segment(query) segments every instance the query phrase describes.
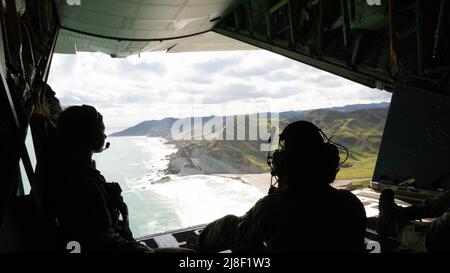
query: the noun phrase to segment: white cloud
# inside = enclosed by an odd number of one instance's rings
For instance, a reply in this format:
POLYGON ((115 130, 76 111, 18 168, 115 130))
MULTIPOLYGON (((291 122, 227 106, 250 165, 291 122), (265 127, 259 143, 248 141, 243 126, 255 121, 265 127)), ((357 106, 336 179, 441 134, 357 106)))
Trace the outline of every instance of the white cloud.
POLYGON ((101 53, 79 53, 75 55, 54 55, 49 81, 63 105, 82 104, 91 104, 103 113, 109 132, 129 127, 143 120, 158 119, 169 116, 180 117, 195 115, 225 115, 266 111, 276 111, 299 110, 338 106, 349 104, 390 101, 390 93, 369 88, 267 51, 251 51, 183 53, 168 54, 160 52, 147 53, 122 59, 114 59, 101 53))

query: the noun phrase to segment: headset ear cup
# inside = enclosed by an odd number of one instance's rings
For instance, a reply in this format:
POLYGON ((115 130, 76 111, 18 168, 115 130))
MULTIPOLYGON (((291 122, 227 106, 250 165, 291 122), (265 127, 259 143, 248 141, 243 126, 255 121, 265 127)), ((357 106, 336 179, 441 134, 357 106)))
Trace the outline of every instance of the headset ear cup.
POLYGON ((92 125, 94 126, 93 131, 94 131, 92 137, 93 137, 92 141, 93 149, 97 149, 102 146, 103 136, 104 133, 103 133, 101 129, 101 125, 102 121, 101 116, 95 108, 92 108, 94 119, 95 117, 95 123, 92 125))
POLYGON ((335 164, 336 168, 338 168, 340 161, 339 150, 337 146, 333 144, 331 144, 333 152, 333 156, 335 160, 335 164))
POLYGON ((277 150, 273 153, 272 166, 272 175, 280 177, 286 174, 284 168, 286 167, 285 164, 285 152, 281 150, 277 150))
POLYGON ((339 156, 339 150, 337 146, 331 143, 326 143, 327 147, 329 156, 329 161, 332 169, 338 170, 337 169, 339 166, 340 157, 339 156))
POLYGON ((94 149, 99 147, 101 144, 101 132, 98 130, 96 134, 95 138, 93 142, 93 147, 94 149))
POLYGON ((336 175, 339 170, 339 165, 340 159, 339 154, 339 150, 337 146, 331 143, 327 143, 326 145, 327 147, 328 153, 328 159, 327 157, 328 165, 327 163, 328 167, 329 179, 328 177, 329 183, 330 183, 334 181, 336 177, 336 175))

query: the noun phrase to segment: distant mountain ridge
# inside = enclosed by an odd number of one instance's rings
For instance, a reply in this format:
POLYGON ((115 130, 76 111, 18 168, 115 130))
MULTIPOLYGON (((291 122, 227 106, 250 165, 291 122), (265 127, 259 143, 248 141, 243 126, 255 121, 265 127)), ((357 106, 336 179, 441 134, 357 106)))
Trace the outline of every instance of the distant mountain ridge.
MULTIPOLYGON (((138 136, 161 137, 166 137, 170 135, 171 129, 173 124, 178 120, 185 120, 190 118, 184 118, 180 119, 171 117, 158 120, 153 120, 143 121, 133 126, 121 131, 113 133, 109 136, 121 137, 119 136, 138 136)), ((327 108, 311 110, 297 111, 288 111, 279 113, 279 119, 286 119, 290 120, 297 117, 304 115, 306 113, 314 111, 326 110, 340 112, 349 112, 359 110, 368 109, 385 108, 389 107, 389 102, 383 102, 381 103, 348 105, 340 107, 327 108)), ((205 121, 213 117, 211 116, 209 117, 205 117, 201 118, 205 121)))
POLYGON ((155 120, 143 121, 133 126, 121 131, 113 133, 109 136, 145 136, 164 137, 170 134, 170 129, 174 122, 179 119, 173 118, 165 118, 161 120, 155 120))
MULTIPOLYGON (((323 109, 301 112, 297 116, 293 115, 289 118, 280 118, 279 122, 281 131, 287 124, 297 120, 309 120, 324 130, 328 137, 332 137, 333 141, 344 145, 349 150, 349 162, 341 168, 350 168, 354 166, 358 169, 359 173, 353 174, 357 178, 368 177, 372 171, 381 140, 388 111, 388 108, 377 108, 373 109, 362 109, 350 112, 342 112, 323 109)), ((178 151, 171 156, 168 172, 175 174, 198 174, 231 173, 235 174, 269 172, 266 162, 267 152, 261 151, 260 147, 263 141, 253 140, 230 141, 226 140, 189 140, 177 142, 178 151)))
MULTIPOLYGON (((307 120, 312 122, 323 129, 325 133, 335 141, 347 147, 350 152, 350 162, 342 168, 349 168, 355 165, 358 170, 364 170, 354 175, 358 177, 368 177, 373 169, 374 162, 380 145, 388 110, 389 103, 380 103, 382 104, 352 105, 340 107, 302 111, 291 111, 279 113, 279 125, 281 130, 288 124, 297 120, 307 120)), ((172 141, 177 145, 178 151, 170 156, 169 165, 167 169, 168 173, 184 175, 195 174, 230 173, 236 174, 268 172, 266 161, 267 153, 260 149, 262 141, 258 140, 244 140, 234 141, 214 139, 209 141, 200 137, 200 140, 184 140, 172 141)), ((160 120, 145 121, 127 129, 112 135, 113 136, 138 136, 165 137, 170 140, 172 125, 178 121, 193 121, 188 118, 183 119, 167 118, 160 120)), ((202 117, 203 124, 214 117, 202 117)), ((224 129, 228 130, 230 124, 225 123, 224 129)), ((188 132, 195 131, 192 127, 188 132)), ((236 139, 236 131, 234 137, 236 139)))
MULTIPOLYGON (((341 112, 350 112, 358 110, 376 109, 381 108, 387 108, 391 105, 390 104, 389 102, 380 102, 382 103, 362 104, 358 104, 348 105, 340 107, 324 108, 324 109, 341 112)), ((316 109, 319 110, 321 109, 316 109)))

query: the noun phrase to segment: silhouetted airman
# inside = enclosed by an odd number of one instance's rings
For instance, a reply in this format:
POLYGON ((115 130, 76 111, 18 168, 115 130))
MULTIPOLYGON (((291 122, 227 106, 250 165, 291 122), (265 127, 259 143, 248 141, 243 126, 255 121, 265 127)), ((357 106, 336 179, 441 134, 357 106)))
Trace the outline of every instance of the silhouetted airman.
POLYGON ((272 168, 272 174, 278 179, 278 188, 272 188, 269 194, 260 200, 243 216, 228 215, 209 224, 202 232, 197 243, 197 250, 207 252, 216 252, 230 249, 235 252, 361 252, 365 251, 364 238, 366 223, 366 217, 364 207, 358 198, 350 192, 345 190, 338 190, 329 185, 334 181, 339 168, 339 154, 337 146, 317 127, 312 123, 304 121, 298 121, 290 124, 286 127, 280 136, 279 149, 275 151, 269 161, 272 168))

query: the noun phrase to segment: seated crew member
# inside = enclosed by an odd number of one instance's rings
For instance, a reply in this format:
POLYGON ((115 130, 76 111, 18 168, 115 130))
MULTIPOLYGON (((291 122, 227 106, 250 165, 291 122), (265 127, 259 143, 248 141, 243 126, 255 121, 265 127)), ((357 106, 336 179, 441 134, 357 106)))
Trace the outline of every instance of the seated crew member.
POLYGON ((57 125, 58 148, 52 156, 52 168, 46 177, 51 180, 53 210, 54 210, 64 238, 68 241, 79 241, 82 252, 129 252, 148 253, 154 251, 140 244, 134 240, 128 226, 128 212, 121 196, 120 186, 116 183, 106 183, 105 179, 95 167, 95 163, 92 159, 92 155, 103 151, 106 137, 104 132, 105 128, 101 114, 92 106, 83 105, 69 107, 60 114, 57 125), (119 221, 119 212, 124 220, 119 221))
POLYGON ((243 216, 228 215, 209 224, 202 232, 197 242, 193 242, 199 252, 217 252, 229 249, 235 252, 359 252, 365 251, 364 238, 366 223, 366 217, 364 207, 358 198, 350 192, 345 190, 338 190, 330 186, 334 180, 339 168, 339 155, 337 147, 312 123, 304 121, 299 121, 289 124, 280 135, 280 148, 273 154, 272 172, 278 179, 278 189, 261 199, 243 216))
POLYGON ((396 251, 419 252, 450 252, 450 190, 444 192, 417 205, 406 207, 401 207, 397 206, 394 199, 395 197, 393 190, 384 190, 380 196, 379 205, 379 215, 377 229, 378 234, 383 238, 392 237, 400 240, 401 245, 396 251), (422 219, 424 218, 437 218, 427 225, 415 225, 409 221, 422 219))
POLYGON ((37 159, 36 170, 35 169, 36 175, 39 181, 31 190, 31 194, 34 198, 40 208, 40 212, 47 216, 51 217, 53 213, 49 211, 48 205, 46 202, 49 198, 45 195, 48 191, 45 177, 44 176, 47 169, 52 168, 49 165, 51 161, 51 150, 56 141, 56 127, 59 114, 63 111, 59 101, 51 87, 47 83, 42 82, 39 87, 39 95, 35 104, 30 120, 30 125, 33 135, 33 143, 37 159))

